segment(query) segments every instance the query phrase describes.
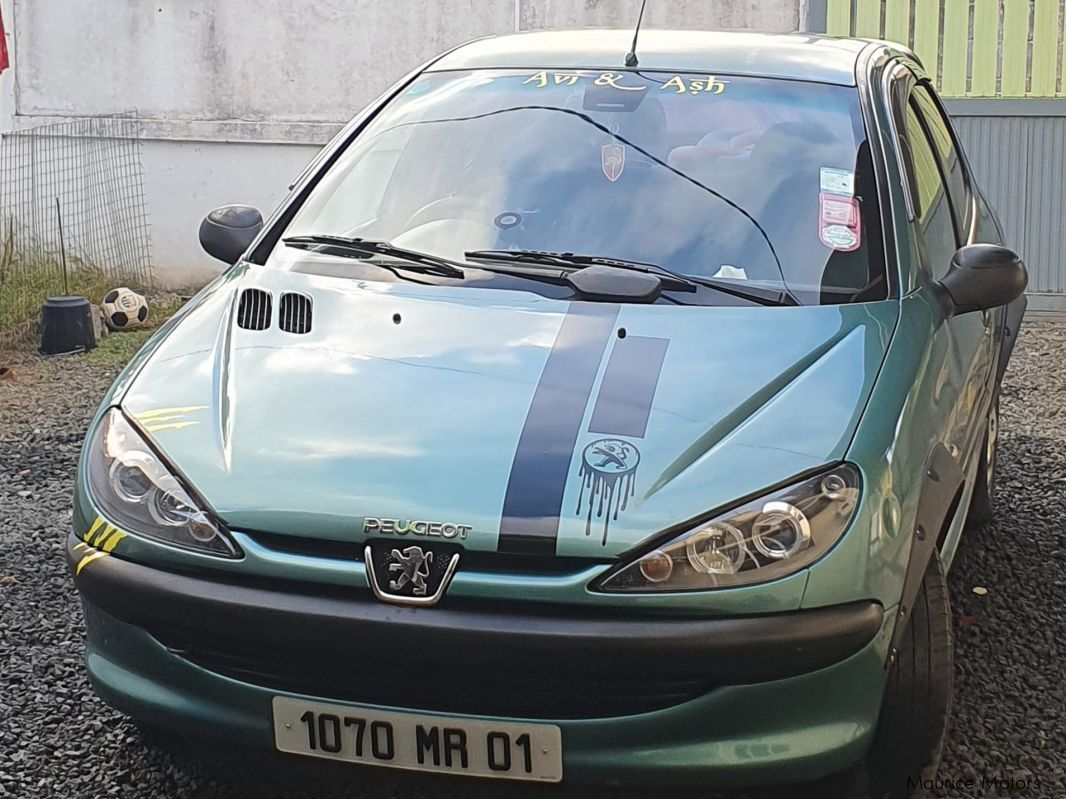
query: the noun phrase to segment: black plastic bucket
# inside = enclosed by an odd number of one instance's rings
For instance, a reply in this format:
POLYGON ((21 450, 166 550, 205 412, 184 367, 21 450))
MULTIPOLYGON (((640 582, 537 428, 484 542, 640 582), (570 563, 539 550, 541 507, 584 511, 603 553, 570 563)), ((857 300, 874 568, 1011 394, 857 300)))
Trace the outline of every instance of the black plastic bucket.
POLYGON ((42 328, 40 352, 45 355, 49 355, 91 350, 97 345, 92 318, 92 308, 87 298, 72 296, 48 297, 42 307, 42 328))

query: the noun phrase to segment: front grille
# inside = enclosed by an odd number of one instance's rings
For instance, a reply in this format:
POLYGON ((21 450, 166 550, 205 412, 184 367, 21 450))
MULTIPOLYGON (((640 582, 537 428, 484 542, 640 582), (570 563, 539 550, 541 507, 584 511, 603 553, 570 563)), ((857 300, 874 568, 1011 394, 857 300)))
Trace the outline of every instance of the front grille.
MULTIPOLYGON (((546 576, 576 574, 592 566, 610 563, 603 559, 533 555, 520 555, 470 550, 464 550, 460 558, 459 569, 468 572, 546 576)), ((298 536, 241 531, 262 546, 275 551, 304 556, 353 561, 361 561, 365 542, 343 541, 307 538, 298 536)), ((395 539, 397 546, 416 544, 432 547, 425 540, 409 536, 395 539)))
POLYGON ((645 713, 681 704, 708 693, 714 687, 704 679, 620 679, 608 673, 567 672, 565 663, 552 673, 531 670, 500 656, 494 669, 449 664, 429 650, 419 661, 389 659, 388 653, 362 651, 357 640, 348 646, 288 648, 278 641, 207 640, 198 634, 166 629, 152 632, 173 653, 211 672, 266 688, 334 700, 373 704, 421 711, 537 719, 605 718, 645 713))

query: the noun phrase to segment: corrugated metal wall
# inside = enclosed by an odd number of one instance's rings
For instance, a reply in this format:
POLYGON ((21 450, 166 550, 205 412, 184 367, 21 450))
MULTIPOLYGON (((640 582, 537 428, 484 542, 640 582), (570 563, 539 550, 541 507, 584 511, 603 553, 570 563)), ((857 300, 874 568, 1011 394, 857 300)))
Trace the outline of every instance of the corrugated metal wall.
POLYGON ((1062 258, 1066 230, 1066 188, 1063 177, 1066 164, 1066 116, 961 116, 956 110, 954 120, 977 180, 995 208, 1007 235, 1008 243, 1022 255, 1029 267, 1031 303, 1034 310, 1066 311, 1066 259, 1062 258))
POLYGON ((1031 117, 1028 181, 1025 254, 1030 265, 1033 292, 1052 292, 1058 295, 1058 309, 1066 311, 1066 263, 1063 257, 1063 246, 1066 241, 1066 188, 1063 184, 1064 166, 1066 162, 1066 117, 1031 117))

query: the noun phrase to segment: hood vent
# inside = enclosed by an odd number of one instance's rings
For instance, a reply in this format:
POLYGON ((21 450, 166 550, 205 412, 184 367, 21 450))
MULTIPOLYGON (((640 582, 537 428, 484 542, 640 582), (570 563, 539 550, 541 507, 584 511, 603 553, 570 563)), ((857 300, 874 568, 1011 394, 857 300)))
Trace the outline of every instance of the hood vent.
POLYGON ((281 295, 279 306, 279 322, 281 329, 287 332, 297 334, 304 334, 310 332, 312 321, 312 299, 306 295, 287 291, 281 295))
POLYGON ((241 328, 251 330, 265 330, 270 326, 272 314, 272 296, 269 292, 259 289, 250 288, 243 291, 240 298, 237 314, 237 325, 241 328))

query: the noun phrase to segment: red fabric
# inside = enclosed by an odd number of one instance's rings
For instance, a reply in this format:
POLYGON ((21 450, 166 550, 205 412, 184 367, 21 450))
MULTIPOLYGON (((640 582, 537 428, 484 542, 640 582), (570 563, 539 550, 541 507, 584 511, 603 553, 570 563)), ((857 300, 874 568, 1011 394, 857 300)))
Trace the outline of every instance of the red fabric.
POLYGON ((4 26, 2 16, 0 13, 0 72, 2 72, 10 66, 4 26))

